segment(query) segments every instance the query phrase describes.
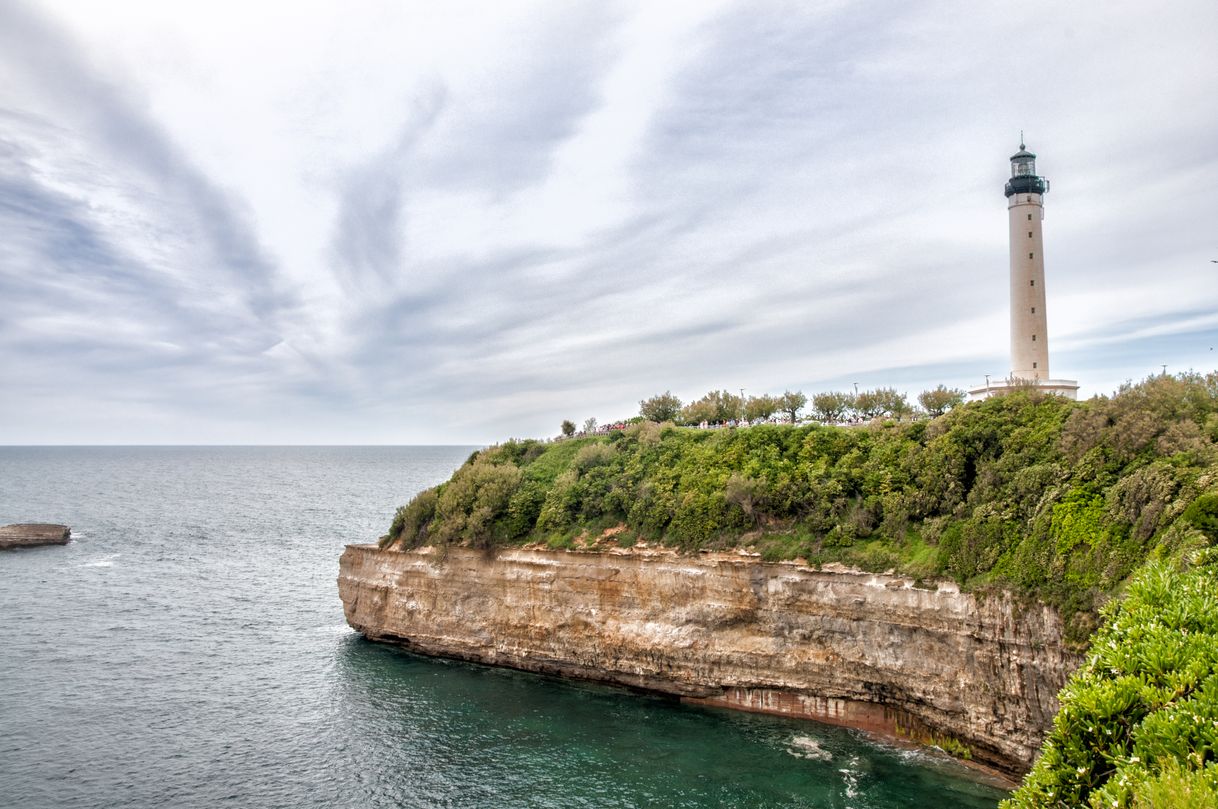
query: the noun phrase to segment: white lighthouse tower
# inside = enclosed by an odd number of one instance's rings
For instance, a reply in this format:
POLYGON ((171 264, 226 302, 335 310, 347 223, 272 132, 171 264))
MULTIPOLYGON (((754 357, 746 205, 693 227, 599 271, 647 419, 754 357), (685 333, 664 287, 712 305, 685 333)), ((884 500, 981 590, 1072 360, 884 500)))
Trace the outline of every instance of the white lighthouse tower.
POLYGON ((1044 215, 1044 195, 1049 191, 1049 180, 1036 174, 1036 154, 1027 150, 1021 136, 1020 148, 1011 158, 1011 179, 1005 184, 1005 195, 1008 201, 1010 267, 1010 340, 1011 368, 1005 380, 988 381, 985 387, 970 391, 975 398, 985 398, 1015 388, 1032 387, 1072 398, 1076 398, 1078 386, 1075 380, 1051 379, 1049 369, 1048 336, 1042 226, 1044 215))

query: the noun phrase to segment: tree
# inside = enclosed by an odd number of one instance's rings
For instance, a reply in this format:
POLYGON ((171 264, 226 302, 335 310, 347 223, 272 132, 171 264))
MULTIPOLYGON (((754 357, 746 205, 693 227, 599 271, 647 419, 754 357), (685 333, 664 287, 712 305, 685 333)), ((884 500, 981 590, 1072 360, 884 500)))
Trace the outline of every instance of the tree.
POLYGON ((807 397, 801 392, 797 392, 785 391, 778 399, 778 409, 789 416, 792 424, 796 423, 799 411, 804 408, 807 403, 807 397))
POLYGON ((564 419, 561 424, 561 432, 564 437, 571 437, 576 432, 576 425, 570 419, 564 419))
POLYGON ((725 390, 709 392, 700 399, 691 403, 681 410, 681 417, 683 422, 689 424, 697 424, 703 421, 713 423, 724 422, 742 417, 742 398, 725 390))
POLYGON ((894 388, 881 388, 877 390, 884 407, 884 413, 900 420, 910 415, 913 409, 910 404, 905 393, 898 393, 894 388))
POLYGON ((703 397, 703 399, 691 402, 683 407, 680 412, 680 423, 688 425, 697 425, 703 422, 713 423, 718 420, 718 409, 713 401, 703 397))
POLYGON ((760 421, 768 419, 781 408, 778 398, 768 395, 753 397, 749 397, 745 405, 745 416, 750 421, 760 421))
POLYGON ((921 405, 931 417, 937 417, 962 403, 965 397, 964 391, 957 389, 950 389, 941 384, 935 388, 921 392, 918 396, 918 400, 921 405))
POLYGON ((865 390, 855 395, 852 407, 859 417, 869 420, 876 418, 884 412, 884 405, 877 391, 865 390))
POLYGON ((894 388, 877 388, 877 389, 860 392, 855 399, 853 406, 854 410, 864 419, 872 419, 884 416, 892 416, 899 417, 909 412, 910 408, 904 393, 898 393, 894 388))
POLYGON ((645 400, 640 401, 640 414, 644 419, 659 423, 676 420, 681 413, 682 403, 680 399, 666 390, 665 393, 657 395, 645 400))
POLYGON ((847 412, 851 409, 853 401, 851 395, 844 393, 832 391, 813 395, 812 404, 813 412, 818 421, 826 423, 835 423, 843 420, 847 412))
POLYGON ((598 425, 596 418, 590 417, 584 421, 583 430, 587 434, 595 433, 598 425))

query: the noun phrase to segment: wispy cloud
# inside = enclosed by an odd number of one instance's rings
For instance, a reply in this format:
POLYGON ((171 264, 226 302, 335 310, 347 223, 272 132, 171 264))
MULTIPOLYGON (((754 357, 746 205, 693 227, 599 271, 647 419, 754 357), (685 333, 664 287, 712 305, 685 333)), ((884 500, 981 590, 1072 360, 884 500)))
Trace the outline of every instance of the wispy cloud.
POLYGON ((362 288, 366 279, 376 281, 378 288, 393 284, 394 277, 404 269, 402 244, 404 239, 402 216, 409 158, 417 142, 434 124, 444 107, 443 88, 437 88, 430 96, 413 104, 405 124, 386 150, 352 171, 341 194, 337 230, 334 240, 334 252, 352 287, 362 288))
POLYGON ((360 16, 322 5, 283 21, 267 11, 228 21, 224 13, 107 4, 107 11, 47 0, 43 6, 0 5, 0 158, 0 370, 22 393, 0 400, 0 441, 475 441, 548 432, 559 417, 626 416, 641 397, 665 388, 692 397, 713 386, 775 391, 879 384, 968 386, 1006 366, 1006 157, 1023 127, 1053 182, 1046 222, 1053 369, 1099 392, 1166 362, 1177 368, 1209 362, 1218 288, 1214 283, 1218 113, 1213 86, 1218 8, 1201 1, 1156 10, 1116 3, 1099 20, 1087 9, 1035 3, 1015 43, 1008 13, 923 1, 877 12, 855 4, 539 4, 519 9, 467 4, 429 13, 388 3, 360 16), (88 402, 41 406, 67 380, 91 390, 88 402))
POLYGON ((70 389, 88 389, 116 399, 140 399, 156 389, 179 401, 202 395, 217 401, 224 386, 235 385, 260 362, 260 353, 275 343, 277 319, 292 297, 277 289, 275 269, 238 204, 200 172, 131 96, 98 76, 97 68, 77 56, 78 46, 35 12, 10 2, 0 9, 0 48, 5 70, 20 82, 0 100, 0 143, 5 157, 0 182, 0 284, 6 311, 0 331, 0 365, 23 392, 23 399, 6 401, 8 440, 37 439, 47 428, 38 424, 39 402, 70 389))

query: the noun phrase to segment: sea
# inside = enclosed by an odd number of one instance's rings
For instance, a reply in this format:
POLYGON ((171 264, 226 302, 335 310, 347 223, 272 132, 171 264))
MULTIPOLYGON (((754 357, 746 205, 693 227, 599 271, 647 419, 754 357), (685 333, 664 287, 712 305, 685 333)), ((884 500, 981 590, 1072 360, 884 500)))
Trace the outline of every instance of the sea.
POLYGON ((37 521, 69 524, 74 538, 69 545, 0 552, 0 806, 24 809, 111 809, 122 807, 812 807, 843 809, 995 807, 1005 794, 998 786, 935 750, 910 750, 854 731, 803 721, 682 705, 670 699, 619 689, 419 656, 367 641, 346 626, 336 587, 338 560, 345 544, 372 542, 385 532, 395 508, 418 491, 449 477, 474 447, 0 447, 0 524, 37 521))

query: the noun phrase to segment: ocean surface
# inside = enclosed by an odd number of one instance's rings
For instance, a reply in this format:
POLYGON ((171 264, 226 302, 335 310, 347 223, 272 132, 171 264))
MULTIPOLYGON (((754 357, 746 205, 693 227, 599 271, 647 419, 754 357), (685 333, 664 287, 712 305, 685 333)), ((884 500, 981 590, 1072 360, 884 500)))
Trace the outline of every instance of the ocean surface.
POLYGON ((470 453, 470 447, 116 448, 0 448, 0 523, 46 521, 72 525, 71 545, 0 552, 0 807, 824 807, 862 809, 888 807, 994 807, 1004 794, 945 756, 878 743, 857 732, 786 719, 683 706, 663 698, 479 666, 426 659, 364 641, 346 627, 336 589, 337 561, 345 543, 373 541, 386 530, 394 509, 418 490, 446 478, 470 453))

